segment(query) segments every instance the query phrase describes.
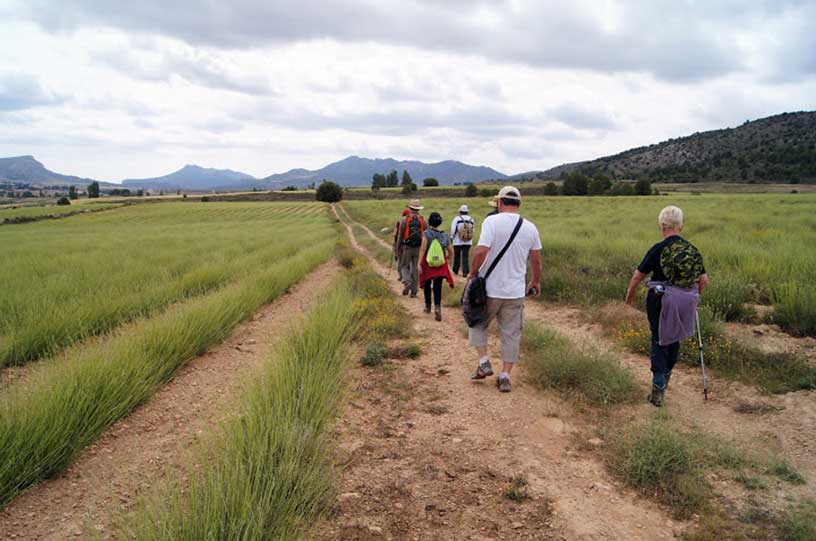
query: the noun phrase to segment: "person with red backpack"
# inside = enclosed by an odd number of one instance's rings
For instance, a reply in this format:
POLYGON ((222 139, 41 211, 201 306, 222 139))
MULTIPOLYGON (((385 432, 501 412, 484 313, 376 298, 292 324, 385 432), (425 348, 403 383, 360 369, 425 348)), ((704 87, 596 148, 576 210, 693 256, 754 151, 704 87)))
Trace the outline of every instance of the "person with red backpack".
POLYGON ((400 264, 403 245, 399 236, 399 231, 402 220, 411 212, 406 207, 403 211, 400 219, 395 222, 394 227, 392 246, 392 254, 397 267, 398 281, 402 281, 400 270, 400 264))
POLYGON ((418 212, 423 209, 418 198, 410 201, 408 208, 410 212, 400 222, 397 236, 401 246, 400 259, 400 272, 401 280, 404 285, 402 295, 409 295, 413 298, 417 296, 419 281, 419 273, 418 269, 420 250, 426 227, 425 219, 418 212))

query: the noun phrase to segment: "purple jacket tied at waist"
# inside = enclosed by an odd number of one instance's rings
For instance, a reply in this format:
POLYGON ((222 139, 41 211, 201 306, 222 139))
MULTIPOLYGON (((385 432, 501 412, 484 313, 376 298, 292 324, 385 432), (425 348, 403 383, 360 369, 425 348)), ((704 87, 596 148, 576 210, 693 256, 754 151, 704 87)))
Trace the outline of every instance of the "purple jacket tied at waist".
POLYGON ((666 282, 650 281, 646 284, 650 289, 654 290, 656 286, 661 285, 666 289, 661 298, 661 310, 659 322, 659 345, 666 346, 694 336, 695 315, 699 300, 699 290, 697 284, 690 288, 683 288, 671 285, 666 282))

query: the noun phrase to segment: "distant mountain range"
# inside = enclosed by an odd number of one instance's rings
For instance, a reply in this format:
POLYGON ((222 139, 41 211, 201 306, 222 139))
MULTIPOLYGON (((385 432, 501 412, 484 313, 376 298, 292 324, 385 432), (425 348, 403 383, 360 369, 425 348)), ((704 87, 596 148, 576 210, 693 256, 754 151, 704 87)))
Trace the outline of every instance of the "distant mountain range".
POLYGON ((7 181, 54 186, 86 185, 94 180, 90 179, 56 173, 49 170, 32 156, 27 155, 18 157, 0 158, 0 181, 7 181))
POLYGON ((122 181, 122 185, 128 187, 136 187, 148 190, 192 190, 196 191, 219 190, 238 190, 258 185, 258 180, 248 174, 227 169, 217 169, 205 168, 194 165, 185 165, 182 169, 170 174, 161 177, 138 179, 126 179, 122 181))
POLYGON ((673 182, 759 182, 816 183, 816 111, 782 114, 746 122, 739 127, 703 132, 625 151, 621 153, 588 161, 565 164, 548 170, 515 175, 512 179, 555 179, 574 171, 587 175, 604 174, 613 178, 625 179, 644 178, 654 181, 673 182))
MULTIPOLYGON (((450 160, 433 163, 387 159, 373 159, 351 156, 316 170, 296 169, 258 179, 239 171, 202 168, 195 165, 187 165, 178 171, 161 177, 123 180, 123 186, 150 190, 228 191, 281 189, 289 186, 302 187, 328 179, 345 186, 369 186, 375 173, 387 174, 391 171, 408 171, 416 184, 429 177, 436 178, 442 184, 506 179, 515 182, 536 179, 556 179, 572 172, 589 175, 604 174, 615 179, 647 178, 654 181, 683 182, 731 181, 736 182, 816 182, 816 112, 798 112, 782 114, 747 122, 738 127, 704 132, 626 151, 618 154, 586 161, 565 164, 543 171, 534 171, 508 176, 489 167, 472 165, 450 160)), ((48 170, 32 156, 0 158, 0 180, 48 185, 87 185, 92 179, 60 174, 48 170)), ((104 188, 120 187, 112 183, 100 183, 104 188)))
POLYGON ((442 184, 452 184, 458 182, 477 182, 493 179, 505 179, 507 175, 485 166, 475 166, 452 160, 433 163, 426 163, 418 161, 401 161, 393 159, 373 159, 351 156, 340 161, 332 163, 318 170, 294 169, 284 173, 270 175, 260 181, 272 189, 291 185, 300 187, 326 179, 332 180, 346 186, 367 186, 371 184, 373 175, 378 173, 387 174, 394 169, 401 176, 403 171, 408 171, 414 182, 419 184, 425 178, 436 178, 442 184))

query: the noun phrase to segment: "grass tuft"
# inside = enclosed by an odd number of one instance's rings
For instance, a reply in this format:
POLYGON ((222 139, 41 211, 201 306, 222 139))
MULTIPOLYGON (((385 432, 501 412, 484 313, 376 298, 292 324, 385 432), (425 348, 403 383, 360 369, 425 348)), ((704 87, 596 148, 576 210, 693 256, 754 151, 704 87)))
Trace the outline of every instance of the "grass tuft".
POLYGON ((504 497, 513 501, 518 502, 524 501, 525 499, 529 498, 528 489, 528 482, 526 476, 519 474, 514 476, 513 476, 508 487, 504 492, 504 497))
POLYGON ((811 541, 816 539, 816 500, 812 499, 808 499, 801 502, 786 513, 782 521, 781 530, 782 538, 786 541, 811 541))
POLYGON ((536 324, 527 324, 524 331, 523 343, 529 358, 528 367, 536 384, 543 388, 552 388, 569 397, 579 397, 593 404, 600 405, 631 403, 641 398, 641 390, 633 375, 607 354, 602 354, 586 347, 577 347, 567 339, 553 331, 536 324))
POLYGON ((366 351, 360 361, 363 366, 372 367, 381 365, 386 357, 388 356, 389 351, 387 346, 380 342, 372 342, 367 346, 366 351))

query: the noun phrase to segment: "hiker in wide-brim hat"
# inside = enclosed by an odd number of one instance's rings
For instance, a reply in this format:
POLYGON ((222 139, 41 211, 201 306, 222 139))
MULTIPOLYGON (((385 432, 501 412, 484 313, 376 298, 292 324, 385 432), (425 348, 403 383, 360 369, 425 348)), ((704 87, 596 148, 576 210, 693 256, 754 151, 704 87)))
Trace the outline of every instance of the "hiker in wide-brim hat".
POLYGON ((403 296, 410 293, 411 297, 416 297, 419 285, 419 262, 420 248, 426 227, 425 219, 418 212, 424 208, 418 199, 412 199, 408 205, 409 213, 403 217, 398 228, 397 239, 401 246, 399 261, 400 277, 401 281, 404 285, 403 296))
POLYGON ((662 406, 673 368, 678 360, 681 340, 693 336, 696 310, 700 295, 709 283, 700 252, 689 242, 680 236, 684 223, 683 211, 677 206, 667 206, 660 211, 658 222, 663 239, 650 248, 633 274, 625 298, 625 303, 631 306, 638 286, 650 273, 652 277, 647 282, 646 308, 651 334, 650 358, 652 375, 652 388, 647 401, 657 407, 662 406))

